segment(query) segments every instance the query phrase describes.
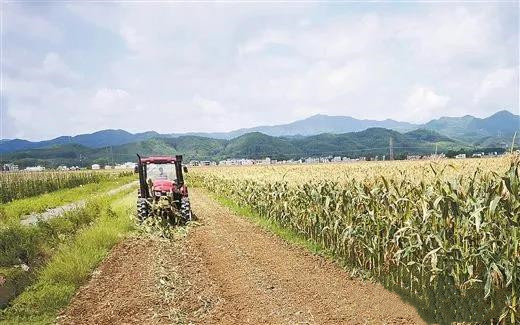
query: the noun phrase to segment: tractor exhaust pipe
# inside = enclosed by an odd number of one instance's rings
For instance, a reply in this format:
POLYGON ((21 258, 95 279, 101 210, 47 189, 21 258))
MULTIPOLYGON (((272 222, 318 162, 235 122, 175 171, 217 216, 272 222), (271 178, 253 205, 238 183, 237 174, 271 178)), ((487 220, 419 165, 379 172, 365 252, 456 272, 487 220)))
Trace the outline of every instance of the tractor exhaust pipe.
POLYGON ((175 164, 177 179, 177 185, 179 188, 183 186, 184 184, 183 174, 182 167, 182 155, 177 155, 175 156, 176 160, 175 164))
POLYGON ((148 188, 148 184, 146 183, 146 179, 145 170, 141 160, 141 158, 139 154, 137 154, 138 159, 137 164, 137 171, 139 175, 140 191, 141 198, 148 198, 149 194, 148 188))

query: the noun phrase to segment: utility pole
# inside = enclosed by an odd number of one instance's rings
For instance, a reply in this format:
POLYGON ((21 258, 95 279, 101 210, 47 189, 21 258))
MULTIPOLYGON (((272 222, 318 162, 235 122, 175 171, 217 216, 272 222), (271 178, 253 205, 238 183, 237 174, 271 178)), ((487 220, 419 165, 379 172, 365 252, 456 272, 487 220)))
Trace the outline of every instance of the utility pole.
POLYGON ((393 143, 393 139, 394 138, 390 137, 389 142, 389 160, 394 160, 393 143))
POLYGON ((110 151, 112 163, 112 166, 115 166, 114 159, 113 149, 111 145, 110 147, 110 151))
POLYGON ((437 156, 438 150, 438 143, 436 143, 435 150, 435 156, 437 156))

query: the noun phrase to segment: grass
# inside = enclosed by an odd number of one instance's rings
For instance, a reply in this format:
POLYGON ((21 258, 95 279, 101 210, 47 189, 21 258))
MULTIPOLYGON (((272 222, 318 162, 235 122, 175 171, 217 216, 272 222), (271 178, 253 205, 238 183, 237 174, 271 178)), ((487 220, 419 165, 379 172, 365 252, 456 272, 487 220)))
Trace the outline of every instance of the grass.
POLYGON ((94 183, 83 185, 70 189, 65 189, 33 197, 16 200, 6 204, 0 205, 0 222, 18 221, 23 216, 32 213, 38 213, 53 208, 80 200, 84 198, 98 193, 102 193, 127 183, 135 179, 135 175, 130 175, 114 180, 106 180, 99 183, 94 183))
POLYGON ((47 264, 38 273, 36 282, 19 295, 1 315, 0 324, 49 324, 54 323, 59 310, 67 305, 77 289, 89 278, 91 273, 108 253, 112 247, 129 233, 133 228, 134 223, 130 217, 135 199, 134 191, 130 191, 118 198, 102 211, 99 217, 93 221, 92 225, 79 231, 77 235, 70 241, 63 243, 47 264))
POLYGON ((37 271, 48 262, 60 246, 73 240, 77 232, 89 226, 101 214, 102 210, 108 208, 110 203, 135 190, 131 188, 110 197, 97 197, 88 201, 84 207, 78 208, 46 221, 41 221, 32 226, 23 225, 18 222, 12 222, 8 224, 0 224, 0 251, 4 252, 0 256, 0 276, 7 281, 3 288, 4 292, 0 297, 0 308, 22 292, 27 286, 34 282, 37 271), (21 273, 22 267, 27 269, 21 273))

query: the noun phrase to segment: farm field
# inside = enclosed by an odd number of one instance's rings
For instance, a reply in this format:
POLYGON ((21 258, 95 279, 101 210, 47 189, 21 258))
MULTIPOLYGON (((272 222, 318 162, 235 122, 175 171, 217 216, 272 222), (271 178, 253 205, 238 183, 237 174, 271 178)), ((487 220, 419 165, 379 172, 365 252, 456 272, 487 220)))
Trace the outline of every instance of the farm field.
MULTIPOLYGON (((130 193, 135 194, 135 175, 127 172, 75 172, 13 173, 0 173, 1 184, 9 187, 4 190, 11 190, 22 197, 0 204, 0 306, 0 319, 7 323, 33 321, 41 321, 39 314, 29 318, 19 318, 19 313, 13 313, 23 301, 27 302, 39 294, 40 298, 55 303, 58 297, 52 295, 51 286, 39 285, 41 276, 51 269, 63 269, 61 275, 69 275, 81 276, 81 271, 61 267, 56 268, 52 266, 62 253, 74 245, 74 242, 90 231, 109 212, 109 216, 116 215, 110 212, 114 203, 130 193), (19 188, 35 186, 35 181, 44 184, 45 191, 24 192, 19 188), (39 220, 44 211, 53 211, 53 214, 48 214, 44 220, 39 220), (60 207, 67 205, 71 208, 60 210, 60 207)), ((63 300, 62 294, 66 297, 66 291, 71 289, 69 283, 68 288, 60 288, 59 298, 63 300)), ((106 244, 110 243, 109 237, 97 239, 106 244)), ((129 212, 125 210, 124 217, 128 219, 129 212)), ((98 252, 94 259, 102 259, 98 252)), ((76 267, 86 267, 81 263, 77 263, 76 267)), ((37 313, 37 309, 33 306, 29 309, 37 313)), ((77 256, 78 260, 85 256, 77 256)), ((83 275, 88 276, 89 272, 83 275)))
POLYGON ((0 174, 0 203, 6 203, 14 200, 51 192, 62 189, 73 188, 82 185, 93 183, 98 183, 102 181, 113 180, 123 176, 133 175, 131 171, 104 170, 102 171, 72 171, 68 172, 58 171, 32 172, 5 172, 0 174))
POLYGON ((251 210, 321 246, 350 268, 373 278, 411 302, 427 321, 443 323, 458 322, 483 322, 491 319, 514 323, 518 321, 518 306, 520 258, 519 248, 520 230, 520 199, 519 156, 495 159, 445 160, 438 161, 372 162, 349 164, 229 167, 225 168, 198 168, 191 173, 192 181, 223 197, 251 210))
MULTIPOLYGON (((19 277, 19 294, 0 314, 0 323, 110 324, 115 323, 236 323, 247 324, 270 323, 335 323, 407 324, 467 322, 515 324, 518 320, 518 300, 520 257, 518 248, 520 204, 519 156, 496 159, 374 162, 345 164, 296 165, 190 168, 187 178, 193 211, 198 221, 172 230, 173 235, 168 238, 137 225, 135 221, 135 186, 109 197, 97 197, 95 189, 77 193, 81 188, 66 189, 3 204, 9 206, 54 195, 90 198, 86 206, 34 227, 12 226, 18 218, 10 216, 2 229, 3 246, 9 254, 2 256, 0 274, 19 277), (12 267, 27 253, 37 271, 26 277, 19 267, 12 267), (7 242, 29 244, 8 246, 7 242)), ((135 176, 122 176, 110 184, 117 187, 133 181, 135 176)), ((98 190, 104 193, 109 188, 99 185, 98 190)))

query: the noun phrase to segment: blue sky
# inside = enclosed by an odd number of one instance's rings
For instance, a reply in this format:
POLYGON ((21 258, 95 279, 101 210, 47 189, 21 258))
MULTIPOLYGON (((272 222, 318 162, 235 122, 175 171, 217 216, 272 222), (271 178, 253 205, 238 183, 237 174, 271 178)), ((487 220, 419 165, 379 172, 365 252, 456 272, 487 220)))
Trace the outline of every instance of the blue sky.
POLYGON ((519 2, 471 3, 245 3, 116 3, 54 2, 45 3, 3 2, 2 7, 2 75, 3 81, 1 134, 3 138, 43 139, 89 132, 107 128, 121 128, 133 132, 152 130, 167 133, 194 131, 223 131, 259 125, 284 123, 316 114, 347 115, 359 118, 382 119, 390 118, 413 122, 422 122, 442 116, 487 116, 503 108, 519 114, 519 2))

